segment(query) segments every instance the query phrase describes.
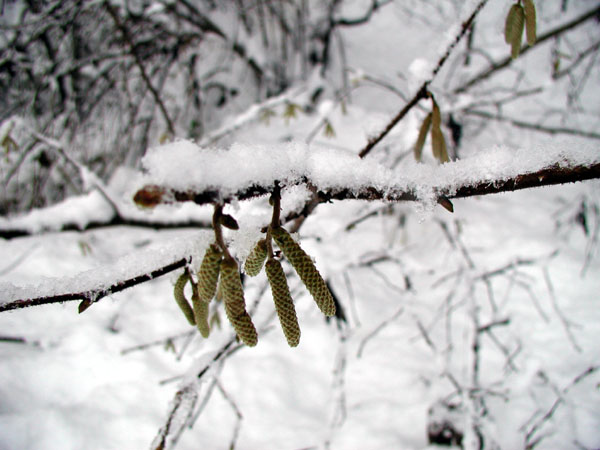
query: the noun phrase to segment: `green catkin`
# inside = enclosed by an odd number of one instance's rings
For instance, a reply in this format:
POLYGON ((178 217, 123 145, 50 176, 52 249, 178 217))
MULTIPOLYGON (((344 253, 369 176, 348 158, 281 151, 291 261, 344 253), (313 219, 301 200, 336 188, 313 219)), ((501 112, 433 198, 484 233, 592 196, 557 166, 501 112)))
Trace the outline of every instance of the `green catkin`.
POLYGON ((420 128, 418 138, 414 148, 414 156, 416 161, 421 161, 422 155, 422 149, 423 149, 427 134, 430 128, 432 115, 430 112, 425 118, 420 128))
POLYGON ((441 162, 449 162, 445 140, 443 134, 441 130, 441 113, 439 107, 435 101, 433 101, 432 115, 431 124, 431 134, 432 150, 433 156, 441 162))
POLYGON ((506 17, 505 27, 504 34, 505 42, 510 45, 513 41, 513 34, 515 30, 515 22, 516 16, 520 7, 519 3, 514 3, 511 7, 506 17))
POLYGON ((262 268, 267 255, 267 248, 266 239, 260 239, 257 243, 245 262, 244 269, 246 274, 252 277, 257 276, 260 272, 262 268))
POLYGON ((265 269, 271 287, 273 299, 283 332, 290 347, 295 347, 299 344, 300 336, 300 330, 294 304, 292 299, 284 272, 279 261, 274 259, 270 259, 266 262, 265 269))
POLYGON ((180 275, 176 282, 174 286, 174 297, 176 302, 180 308, 190 325, 194 325, 196 324, 193 311, 190 305, 185 297, 184 290, 186 285, 190 278, 186 271, 181 275, 180 275))
POLYGON ((200 333, 204 338, 208 338, 210 331, 209 322, 208 324, 209 304, 206 302, 201 300, 199 296, 198 290, 196 285, 192 295, 192 299, 193 311, 196 325, 200 333))
POLYGON ((200 299, 208 303, 214 296, 216 291, 221 261, 222 257, 222 253, 216 244, 212 244, 207 249, 203 258, 198 274, 198 292, 200 299))
POLYGON ((221 282, 223 298, 226 314, 229 320, 241 341, 246 345, 250 347, 257 345, 257 333, 249 315, 245 308, 245 301, 238 266, 235 260, 229 258, 222 260, 221 267, 221 282))
POLYGON ((326 316, 331 316, 335 315, 335 304, 332 296, 323 279, 318 271, 309 255, 305 253, 299 245, 284 228, 281 227, 271 228, 271 234, 273 238, 291 264, 310 293, 320 309, 326 316))
POLYGON ((527 42, 529 46, 533 46, 536 41, 536 10, 534 5, 533 0, 523 0, 525 23, 527 42))
POLYGON ((514 18, 514 22, 512 30, 511 53, 512 59, 516 59, 520 52, 524 27, 525 15, 524 8, 519 4, 517 7, 516 12, 514 18))

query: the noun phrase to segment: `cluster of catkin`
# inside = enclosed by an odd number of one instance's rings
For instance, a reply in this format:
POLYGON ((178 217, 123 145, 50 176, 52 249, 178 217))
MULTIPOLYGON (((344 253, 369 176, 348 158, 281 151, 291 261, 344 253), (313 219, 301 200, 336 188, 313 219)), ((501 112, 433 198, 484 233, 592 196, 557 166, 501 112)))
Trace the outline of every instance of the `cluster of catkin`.
MULTIPOLYGON (((256 329, 246 308, 238 264, 232 257, 223 253, 217 244, 212 244, 207 248, 199 269, 196 283, 192 280, 187 271, 180 276, 174 287, 174 297, 189 323, 196 326, 203 337, 208 337, 210 329, 208 320, 209 304, 215 296, 223 301, 227 317, 241 341, 248 346, 255 346, 258 340, 256 329), (192 285, 191 307, 185 296, 184 290, 189 281, 192 285)), ((327 286, 311 259, 285 229, 280 227, 270 227, 266 239, 261 239, 255 246, 244 265, 245 272, 250 276, 257 276, 264 266, 271 289, 276 310, 285 338, 291 347, 298 346, 300 337, 300 330, 294 305, 283 269, 280 262, 269 250, 267 239, 273 239, 293 267, 323 313, 328 316, 335 315, 335 303, 327 286)))
POLYGON ((293 348, 299 344, 300 330, 294 305, 283 269, 279 260, 275 258, 273 254, 269 254, 267 240, 272 238, 295 270, 322 312, 328 316, 333 316, 335 312, 335 304, 332 296, 324 280, 316 268, 311 258, 282 226, 269 228, 266 239, 259 240, 245 262, 244 271, 250 276, 258 275, 264 266, 271 289, 273 299, 282 330, 289 345, 293 348))
POLYGON ((216 295, 223 301, 226 314, 241 341, 248 346, 255 346, 257 342, 257 332, 246 309, 244 295, 237 262, 230 256, 223 253, 217 244, 212 244, 207 249, 202 260, 198 274, 198 282, 194 283, 186 272, 178 278, 174 288, 174 298, 190 324, 196 325, 203 337, 208 337, 210 330, 208 320, 209 304, 216 295), (188 281, 192 282, 192 307, 184 296, 184 288, 188 281))
POLYGON ((529 46, 533 46, 536 42, 536 10, 533 0, 519 0, 512 5, 506 17, 504 34, 506 43, 511 45, 511 57, 514 59, 518 57, 521 48, 523 31, 525 30, 527 42, 529 46))
POLYGON ((422 157, 422 152, 428 132, 431 131, 431 138, 432 154, 439 162, 444 163, 449 161, 446 143, 441 128, 441 115, 440 108, 432 94, 428 94, 432 102, 432 112, 427 115, 421 125, 416 143, 414 147, 414 156, 417 161, 421 161, 422 157))

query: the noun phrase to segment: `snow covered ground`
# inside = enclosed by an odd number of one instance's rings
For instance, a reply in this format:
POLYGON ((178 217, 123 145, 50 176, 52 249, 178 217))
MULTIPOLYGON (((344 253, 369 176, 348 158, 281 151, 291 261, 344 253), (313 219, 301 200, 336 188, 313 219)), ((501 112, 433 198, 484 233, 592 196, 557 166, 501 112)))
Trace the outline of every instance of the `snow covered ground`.
MULTIPOLYGON (((596 257, 586 266, 586 235, 574 220, 575 204, 586 195, 597 198, 599 185, 595 182, 457 201, 454 216, 440 208, 423 220, 411 205, 396 206, 392 216, 383 204, 324 204, 302 229, 302 243, 331 282, 349 320, 346 324, 327 323, 310 298, 292 277, 302 334, 300 347, 288 349, 280 329, 272 323, 273 306, 267 291, 254 315, 256 324, 271 323, 271 327, 259 333, 259 345, 254 349, 242 348, 211 372, 220 382, 193 428, 183 434, 178 448, 224 448, 231 441, 240 412, 238 448, 312 448, 329 441, 332 448, 425 448, 428 408, 454 391, 447 373, 464 386, 472 386, 474 313, 479 327, 498 321, 511 321, 494 329, 494 338, 480 334, 479 381, 489 412, 483 426, 502 448, 521 448, 526 431, 560 399, 556 412, 538 431, 546 436, 539 448, 597 448, 600 444, 599 373, 588 375, 562 395, 561 391, 600 360, 597 337, 600 314, 596 304, 600 290, 600 265, 596 257), (359 212, 378 214, 345 231, 359 212), (484 280, 488 274, 497 310, 492 312, 484 280), (511 357, 504 355, 493 339, 497 339, 511 357), (404 226, 398 226, 398 217, 406 217, 404 226)), ((2 337, 20 337, 27 342, 2 342, 0 440, 5 449, 146 448, 166 419, 168 406, 181 380, 177 377, 198 367, 197 360, 212 354, 232 336, 227 322, 206 341, 197 334, 187 343, 190 329, 171 297, 173 277, 164 277, 102 300, 79 317, 76 303, 39 307, 1 314, 2 337), (145 349, 133 349, 157 341, 145 349)), ((66 233, 2 242, 2 254, 21 260, 5 262, 1 279, 24 285, 48 277, 61 277, 107 265, 119 257, 180 238, 198 239, 197 231, 157 232, 119 228, 84 233, 66 233)), ((247 279, 247 298, 250 304, 264 291, 265 278, 247 279)), ((209 375, 198 388, 201 399, 210 389, 213 378, 209 375)))

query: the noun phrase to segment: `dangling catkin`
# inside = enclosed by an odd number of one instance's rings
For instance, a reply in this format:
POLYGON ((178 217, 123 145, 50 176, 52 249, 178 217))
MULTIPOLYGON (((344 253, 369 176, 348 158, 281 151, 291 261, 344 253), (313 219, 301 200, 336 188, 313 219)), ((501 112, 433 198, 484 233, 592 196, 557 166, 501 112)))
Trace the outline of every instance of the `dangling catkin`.
POLYGON ((292 265, 302 281, 305 285, 320 309, 326 316, 331 316, 335 315, 335 304, 331 294, 324 281, 314 264, 310 256, 306 254, 283 227, 271 228, 271 235, 292 265))
POLYGON ((533 46, 536 41, 536 11, 535 6, 532 0, 523 0, 524 13, 525 21, 526 33, 527 41, 529 46, 533 46))
POLYGON ((200 333, 204 338, 208 338, 210 332, 210 328, 208 322, 209 304, 206 302, 201 300, 199 296, 197 284, 193 290, 192 298, 193 310, 196 325, 200 333))
POLYGON ((185 286, 189 279, 187 272, 184 272, 177 280, 174 286, 174 297, 176 302, 180 308, 186 318, 191 326, 196 324, 193 311, 185 297, 184 290, 185 286))
POLYGON ((198 291, 200 299, 206 302, 210 302, 213 297, 214 297, 218 280, 222 254, 219 248, 216 244, 212 244, 207 249, 203 258, 198 274, 198 291))
POLYGON ((513 41, 513 34, 515 30, 515 20, 519 10, 520 6, 517 2, 511 6, 506 17, 505 27, 504 34, 506 44, 511 44, 513 41))
POLYGON ((266 239, 260 239, 257 243, 245 262, 244 269, 247 275, 253 277, 258 275, 261 270, 267 255, 267 248, 266 239))
POLYGON ((523 32, 525 23, 525 14, 523 6, 518 3, 515 11, 512 30, 511 32, 512 36, 511 47, 511 55, 512 59, 516 59, 520 52, 522 41, 523 32))
POLYGON ((422 155, 422 149, 423 149, 427 134, 431 125, 431 121, 432 115, 430 112, 425 118, 420 128, 418 138, 415 145, 414 150, 414 156, 416 161, 421 161, 422 155))
POLYGON ((251 347, 257 345, 257 332, 245 308, 245 301, 237 263, 233 259, 227 258, 222 261, 221 266, 221 285, 226 314, 238 336, 244 344, 251 347))
POLYGON ((295 347, 299 344, 300 334, 300 330, 294 305, 284 272, 279 261, 270 258, 266 263, 265 268, 266 272, 271 288, 274 302, 281 326, 287 341, 290 347, 295 347))

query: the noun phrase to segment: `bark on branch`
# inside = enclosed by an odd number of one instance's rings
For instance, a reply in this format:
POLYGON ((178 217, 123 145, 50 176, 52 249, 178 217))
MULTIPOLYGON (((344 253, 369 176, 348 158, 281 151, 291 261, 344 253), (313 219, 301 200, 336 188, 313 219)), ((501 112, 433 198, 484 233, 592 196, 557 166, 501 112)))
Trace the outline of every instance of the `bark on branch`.
MULTIPOLYGON (((453 185, 440 185, 432 187, 434 196, 439 200, 444 199, 460 198, 506 192, 535 187, 554 185, 600 178, 600 162, 589 165, 576 165, 564 167, 557 163, 551 166, 533 172, 521 174, 506 179, 484 180, 457 187, 453 185)), ((156 186, 147 186, 138 191, 135 198, 137 202, 147 191, 151 191, 158 196, 153 199, 161 202, 158 198, 173 200, 180 202, 191 201, 200 205, 237 200, 246 200, 262 196, 272 192, 274 185, 265 186, 253 185, 240 190, 229 196, 225 196, 217 190, 208 190, 200 192, 172 190, 156 186)), ((319 204, 333 200, 361 200, 372 201, 379 200, 391 202, 412 201, 419 201, 420 198, 415 191, 389 186, 383 188, 371 186, 364 186, 358 189, 343 188, 316 189, 319 204)), ((282 187, 303 184, 314 188, 314 184, 307 176, 291 182, 278 182, 282 187)))
MULTIPOLYGON (((600 162, 589 165, 572 165, 565 168, 558 163, 551 166, 532 172, 520 174, 510 178, 474 182, 460 186, 440 185, 433 187, 433 198, 449 210, 453 209, 449 199, 484 195, 550 185, 561 184, 600 178, 600 162)), ((115 281, 111 286, 88 290, 84 292, 64 293, 55 295, 34 297, 0 303, 0 312, 40 305, 58 303, 75 300, 83 300, 80 311, 104 297, 161 276, 185 266, 188 260, 184 258, 175 262, 128 279, 115 281)), ((314 198, 305 204, 302 209, 288 214, 281 222, 286 222, 310 213, 318 204, 339 200, 359 199, 357 200, 398 202, 403 201, 420 201, 419 196, 414 191, 391 187, 382 188, 371 186, 365 186, 359 189, 342 188, 317 190, 306 176, 286 186, 303 183, 313 188, 315 193, 314 198)), ((162 190, 165 198, 170 197, 178 201, 192 201, 198 204, 203 204, 250 199, 270 193, 278 186, 285 187, 285 183, 280 182, 269 186, 250 186, 225 198, 217 191, 193 192, 185 192, 162 190)), ((158 189, 154 185, 152 189, 158 189)))
POLYGON ((123 280, 118 280, 108 287, 100 287, 81 292, 67 292, 59 294, 14 300, 4 303, 0 303, 0 312, 8 311, 27 307, 81 300, 83 301, 80 307, 80 313, 93 303, 107 296, 124 290, 128 288, 151 280, 164 275, 185 266, 189 262, 185 258, 158 268, 148 273, 144 273, 134 277, 123 280))

